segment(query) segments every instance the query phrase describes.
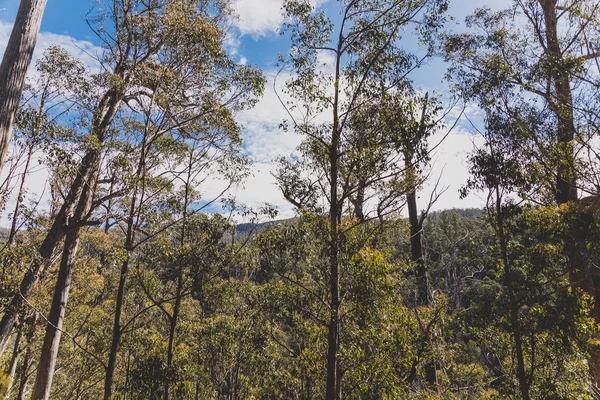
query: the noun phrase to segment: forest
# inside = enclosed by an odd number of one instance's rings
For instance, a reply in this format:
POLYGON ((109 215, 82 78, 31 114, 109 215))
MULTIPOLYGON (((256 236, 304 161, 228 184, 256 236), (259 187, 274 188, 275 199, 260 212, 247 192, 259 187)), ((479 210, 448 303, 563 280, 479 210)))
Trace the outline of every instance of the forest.
POLYGON ((237 61, 229 46, 232 21, 237 18, 233 0, 92 0, 84 22, 100 48, 93 67, 56 43, 37 60, 33 56, 47 0, 22 0, 0 66, 0 212, 8 223, 0 232, 0 396, 9 399, 304 399, 600 399, 600 0, 508 0, 505 8, 480 7, 458 26, 450 5, 464 0, 328 0, 282 0, 280 34, 290 45, 278 56, 278 86, 274 89, 259 66, 237 61), (294 154, 272 154, 277 189, 294 210, 293 216, 281 215, 275 205, 251 206, 237 199, 235 189, 249 180, 253 160, 246 150, 240 113, 251 112, 264 95, 274 90, 286 112, 279 132, 299 138, 294 154), (477 140, 465 160, 469 172, 459 196, 480 193, 482 208, 444 207, 444 179, 431 173, 434 152, 450 145, 451 134, 460 124, 477 140), (444 66, 444 93, 421 90, 413 77, 433 62, 444 66), (48 204, 32 196, 32 172, 47 170, 48 204))

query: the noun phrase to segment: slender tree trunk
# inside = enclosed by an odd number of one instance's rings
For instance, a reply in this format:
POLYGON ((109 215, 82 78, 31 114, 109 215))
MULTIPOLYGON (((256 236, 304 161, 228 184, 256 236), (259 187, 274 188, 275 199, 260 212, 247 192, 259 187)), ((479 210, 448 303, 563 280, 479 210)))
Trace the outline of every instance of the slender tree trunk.
MULTIPOLYGON (((334 123, 331 154, 329 156, 330 160, 330 181, 331 185, 329 218, 330 230, 329 246, 330 248, 329 270, 330 275, 329 279, 330 303, 331 307, 328 331, 327 370, 326 393, 325 400, 341 400, 341 388, 338 356, 340 332, 339 333, 340 319, 340 300, 339 285, 340 281, 338 251, 339 234, 338 229, 340 209, 339 209, 337 188, 338 176, 338 155, 339 139, 338 124, 334 123)), ((337 122, 337 114, 333 119, 337 122)))
MULTIPOLYGON (((429 289, 427 273, 427 269, 423 252, 422 239, 422 222, 419 217, 417 205, 415 183, 411 183, 411 187, 407 193, 407 204, 409 215, 410 232, 411 260, 415 267, 415 274, 417 286, 417 300, 419 306, 429 306, 429 289)), ((437 383, 437 375, 435 362, 433 358, 425 363, 424 367, 427 384, 434 385, 437 383)), ((412 156, 405 152, 405 161, 407 164, 407 168, 410 173, 414 172, 412 156)), ((433 348, 431 340, 427 347, 433 348)))
MULTIPOLYGON (((173 365, 174 352, 175 336, 177 324, 181 306, 181 295, 183 288, 183 277, 182 275, 183 271, 180 271, 178 278, 177 287, 176 297, 172 315, 170 319, 170 324, 168 345, 167 358, 167 366, 169 371, 173 365)), ((167 400, 169 399, 169 395, 170 387, 168 380, 165 386, 165 392, 164 399, 167 400)))
POLYGON ((129 268, 129 259, 127 258, 122 264, 116 302, 115 318, 113 325, 113 333, 106 371, 104 390, 104 400, 110 400, 112 397, 112 388, 119 346, 122 332, 121 329, 121 319, 124 300, 125 286, 129 268))
MULTIPOLYGON (((104 389, 104 400, 110 400, 112 396, 112 386, 113 384, 119 345, 122 334, 121 327, 121 320, 124 303, 125 286, 129 272, 130 257, 131 253, 134 249, 136 217, 137 198, 139 194, 139 186, 136 182, 133 189, 132 197, 127 222, 127 230, 125 242, 125 248, 127 252, 126 258, 123 262, 120 273, 120 277, 117 295, 116 304, 115 316, 113 324, 113 333, 106 373, 104 389)), ((144 181, 145 177, 146 143, 147 139, 147 130, 145 130, 135 178, 144 181)), ((141 198, 138 203, 143 203, 144 191, 142 188, 141 198)))
POLYGON ((504 270, 504 285, 507 291, 509 302, 509 316, 511 323, 511 327, 517 361, 517 375, 522 400, 530 400, 529 389, 530 385, 525 369, 522 334, 519 319, 519 306, 515 294, 512 273, 512 266, 508 256, 508 248, 504 225, 504 212, 502 209, 502 200, 500 194, 500 188, 494 188, 496 195, 496 201, 495 208, 496 214, 497 234, 501 250, 501 254, 504 270))
POLYGON ((25 391, 29 375, 28 375, 32 357, 33 343, 33 339, 35 332, 36 325, 38 317, 38 313, 34 313, 28 320, 28 328, 26 334, 26 351, 21 363, 19 371, 19 385, 17 399, 20 400, 25 400, 25 391))
POLYGON ((0 174, 5 161, 7 151, 12 135, 12 129, 16 112, 18 108, 24 86, 27 70, 31 61, 47 0, 21 0, 20 6, 17 15, 0 67, 0 174))
POLYGON ((17 232, 18 226, 17 227, 20 208, 22 202, 26 179, 30 163, 33 153, 33 149, 31 146, 28 151, 25 165, 20 184, 14 209, 13 214, 11 227, 7 244, 9 246, 13 244, 17 232))
MULTIPOLYGON (((176 329, 181 306, 181 298, 183 289, 184 277, 184 268, 180 264, 178 271, 175 304, 173 309, 173 313, 170 319, 170 323, 167 358, 167 366, 170 370, 173 365, 175 338, 176 329)), ((192 183, 192 179, 194 162, 194 149, 192 148, 189 155, 187 170, 187 176, 185 184, 183 211, 180 236, 179 241, 182 248, 185 244, 186 240, 186 234, 188 210, 190 199, 190 191, 192 183)), ((164 400, 168 400, 169 398, 170 385, 168 381, 165 382, 165 389, 164 400)))
POLYGON ((344 44, 343 32, 340 31, 337 46, 335 69, 334 94, 332 108, 332 129, 331 146, 328 153, 330 190, 329 197, 329 267, 330 315, 328 327, 328 340, 325 400, 341 400, 342 386, 340 380, 341 376, 338 355, 340 343, 340 308, 341 304, 340 291, 339 250, 339 225, 341 221, 341 212, 338 195, 340 144, 341 137, 339 108, 340 104, 340 93, 341 63, 342 48, 344 44))
POLYGON ((73 273, 80 234, 79 229, 75 229, 67 234, 58 276, 57 283, 48 319, 42 350, 32 394, 32 400, 45 400, 49 397, 60 341, 69 291, 73 273))
POLYGON ((177 288, 175 303, 173 313, 170 323, 169 338, 168 345, 167 362, 167 366, 170 368, 173 362, 174 353, 175 333, 181 306, 181 295, 183 287, 183 278, 181 275, 178 277, 177 288))
POLYGON ((411 188, 407 194, 407 204, 409 215, 411 254, 411 260, 415 266, 415 273, 417 284, 417 294, 418 304, 422 306, 429 306, 429 295, 427 274, 422 244, 422 225, 419 219, 416 200, 416 192, 414 188, 411 188))
POLYGON ((14 342, 13 351, 9 368, 9 374, 8 372, 9 379, 5 396, 8 400, 13 385, 19 357, 21 350, 21 341, 23 333, 24 327, 24 323, 20 323, 17 331, 17 335, 14 342))

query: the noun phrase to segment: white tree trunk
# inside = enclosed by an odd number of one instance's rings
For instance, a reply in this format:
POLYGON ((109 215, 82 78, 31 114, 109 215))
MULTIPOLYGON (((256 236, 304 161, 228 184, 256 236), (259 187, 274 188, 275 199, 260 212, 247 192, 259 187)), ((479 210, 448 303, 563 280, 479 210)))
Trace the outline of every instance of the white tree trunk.
POLYGON ((15 114, 19 104, 24 85, 27 70, 31 61, 47 0, 21 0, 15 23, 0 66, 0 174, 4 163, 8 147, 12 134, 12 130, 15 114))

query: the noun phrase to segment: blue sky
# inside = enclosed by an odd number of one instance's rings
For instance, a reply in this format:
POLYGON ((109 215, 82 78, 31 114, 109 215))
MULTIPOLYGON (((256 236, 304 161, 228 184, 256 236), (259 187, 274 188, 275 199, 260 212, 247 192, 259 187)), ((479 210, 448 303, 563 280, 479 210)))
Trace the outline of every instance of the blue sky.
MULTIPOLYGON (((254 207, 267 201, 280 208, 282 218, 293 215, 293 209, 281 196, 271 176, 272 160, 279 155, 290 154, 301 140, 292 132, 283 132, 278 129, 279 124, 286 116, 272 88, 278 53, 286 53, 289 47, 289 40, 276 33, 282 21, 280 10, 282 0, 238 0, 235 7, 240 19, 235 23, 228 46, 235 56, 237 62, 258 65, 269 79, 264 97, 254 110, 240 114, 238 120, 244 127, 245 150, 254 160, 253 175, 244 187, 237 188, 238 199, 254 207)), ((44 16, 35 56, 39 57, 50 44, 59 44, 76 56, 83 58, 89 65, 95 62, 88 56, 96 51, 97 40, 85 22, 85 17, 97 1, 93 0, 49 0, 44 16)), ((461 128, 450 135, 434 155, 431 175, 435 179, 441 175, 441 184, 449 188, 434 208, 439 209, 479 206, 483 205, 483 195, 474 194, 465 200, 459 200, 457 191, 467 178, 465 160, 468 153, 479 139, 461 128)), ((446 67, 440 60, 431 60, 427 66, 412 77, 418 90, 435 90, 444 93, 447 88, 442 80, 446 67)), ((456 18, 453 29, 461 29, 463 18, 476 8, 485 5, 495 9, 507 6, 511 0, 451 0, 450 14, 456 18)), ((3 52, 18 6, 18 0, 0 0, 0 53, 3 52)), ((42 187, 46 176, 44 171, 39 171, 30 177, 32 188, 29 195, 38 194, 35 189, 42 187)), ((317 0, 323 9, 330 10, 336 6, 333 0, 317 0)), ((426 186, 422 195, 422 204, 428 199, 431 188, 426 186)), ((0 225, 6 225, 6 219, 0 219, 0 225)))

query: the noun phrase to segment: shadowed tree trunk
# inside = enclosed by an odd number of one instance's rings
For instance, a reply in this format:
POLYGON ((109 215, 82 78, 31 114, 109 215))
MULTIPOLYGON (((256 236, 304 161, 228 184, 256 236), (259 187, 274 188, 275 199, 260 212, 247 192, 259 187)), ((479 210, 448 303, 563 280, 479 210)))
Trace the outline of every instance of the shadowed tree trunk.
MULTIPOLYGON (((549 67, 549 77, 555 87, 555 97, 549 100, 550 109, 554 112, 557 118, 558 138, 557 144, 558 164, 556 174, 555 198, 558 205, 578 201, 577 184, 577 172, 575 166, 575 125, 573 109, 573 98, 570 80, 569 69, 563 66, 567 61, 561 48, 558 33, 557 5, 556 0, 538 0, 543 12, 546 43, 546 54, 549 67)), ((600 324, 600 272, 591 269, 587 257, 587 246, 584 239, 574 237, 573 243, 567 246, 567 267, 573 289, 581 289, 596 300, 592 315, 596 322, 600 324)), ((588 354, 588 366, 594 390, 594 399, 600 399, 600 347, 592 345, 586 349, 588 354)))
POLYGON ((21 0, 20 6, 17 15, 0 67, 0 174, 4 164, 8 147, 12 136, 12 131, 15 115, 21 98, 27 71, 31 61, 47 0, 21 0))

